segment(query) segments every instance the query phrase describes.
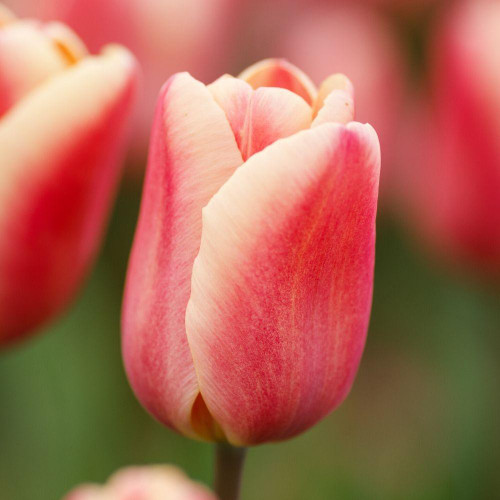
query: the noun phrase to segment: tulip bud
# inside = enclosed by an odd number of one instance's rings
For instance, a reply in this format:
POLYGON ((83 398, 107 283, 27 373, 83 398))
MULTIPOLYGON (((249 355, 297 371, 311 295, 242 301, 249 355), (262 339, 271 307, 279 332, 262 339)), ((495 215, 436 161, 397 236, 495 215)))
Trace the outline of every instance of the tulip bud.
POLYGON ((215 496, 206 488, 200 484, 192 481, 177 468, 170 466, 143 466, 141 467, 131 467, 123 469, 114 474, 104 486, 89 484, 78 487, 66 495, 64 500, 196 500, 216 500, 215 496))
POLYGON ((0 248, 0 345, 27 334, 60 311, 76 292, 96 253, 118 178, 126 120, 130 112, 136 69, 132 56, 123 47, 107 46, 99 56, 88 56, 83 44, 74 33, 62 24, 9 19, 2 9, 0 17, 0 230, 2 237, 0 248))
POLYGON ((372 127, 347 120, 352 108, 352 85, 341 75, 326 82, 319 94, 307 76, 286 61, 267 60, 250 67, 237 78, 225 75, 207 87, 184 72, 173 76, 162 89, 157 106, 141 211, 128 271, 123 312, 123 354, 128 377, 139 400, 160 421, 186 435, 207 440, 228 440, 231 444, 244 445, 288 438, 305 430, 340 404, 350 390, 362 353, 369 318, 373 279, 375 225, 380 159, 378 138, 372 127))
POLYGON ((430 53, 431 63, 430 94, 427 107, 420 106, 423 111, 417 133, 410 138, 421 152, 420 161, 409 173, 411 182, 407 187, 406 198, 412 200, 415 219, 426 236, 431 248, 436 249, 449 261, 475 266, 479 270, 498 273, 500 268, 500 103, 498 62, 500 55, 500 3, 495 0, 462 1, 447 11, 443 11, 444 16, 435 24, 430 53))

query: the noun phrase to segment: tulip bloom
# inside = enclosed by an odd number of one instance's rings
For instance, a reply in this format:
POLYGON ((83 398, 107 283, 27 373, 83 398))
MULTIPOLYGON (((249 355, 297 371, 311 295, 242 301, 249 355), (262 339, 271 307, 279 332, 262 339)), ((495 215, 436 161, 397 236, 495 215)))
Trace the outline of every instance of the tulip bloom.
POLYGON ((225 75, 207 87, 184 72, 173 76, 161 90, 153 129, 149 162, 140 216, 128 272, 123 313, 123 352, 126 369, 133 389, 144 406, 162 422, 187 435, 208 440, 228 440, 231 444, 244 445, 288 438, 308 428, 341 403, 351 387, 363 349, 371 305, 376 210, 380 159, 377 135, 371 126, 353 122, 352 84, 342 75, 333 75, 317 90, 305 74, 283 60, 266 60, 249 68, 237 78, 225 75))
POLYGON ((26 334, 58 313, 76 292, 95 255, 119 175, 119 158, 122 151, 125 123, 130 111, 136 70, 133 58, 125 49, 115 46, 106 47, 100 56, 89 56, 83 44, 70 29, 59 23, 42 24, 32 20, 16 20, 3 8, 0 13, 0 228, 2 238, 0 246, 0 345, 26 334))
POLYGON ((422 153, 421 160, 409 173, 413 180, 407 188, 406 197, 413 201, 414 215, 432 247, 438 249, 449 261, 451 257, 459 263, 470 263, 482 269, 496 272, 500 271, 500 95, 500 73, 497 68, 500 52, 500 3, 494 0, 475 0, 460 3, 447 12, 436 25, 431 50, 431 94, 425 116, 421 119, 420 132, 412 137, 413 144, 419 138, 418 147, 422 153))
POLYGON ((142 73, 140 100, 134 119, 134 126, 131 144, 133 157, 143 166, 146 154, 156 97, 161 86, 173 73, 187 69, 198 78, 209 80, 218 76, 225 65, 233 46, 228 37, 235 24, 234 19, 238 3, 231 0, 38 0, 22 0, 23 8, 26 14, 39 16, 44 19, 56 19, 64 22, 83 38, 91 51, 99 51, 103 45, 111 42, 122 44, 131 50, 140 62, 142 73))
POLYGON ((81 486, 75 489, 66 496, 64 500, 198 500, 216 500, 215 496, 206 488, 200 484, 192 481, 183 474, 179 469, 169 466, 145 466, 141 467, 131 467, 120 470, 109 479, 106 485, 102 486, 91 484, 81 486))

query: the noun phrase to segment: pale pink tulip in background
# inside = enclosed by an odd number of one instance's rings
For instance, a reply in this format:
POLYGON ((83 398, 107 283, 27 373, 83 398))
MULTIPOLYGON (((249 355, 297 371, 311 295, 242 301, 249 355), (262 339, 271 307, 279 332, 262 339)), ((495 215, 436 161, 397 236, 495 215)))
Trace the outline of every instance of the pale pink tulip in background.
POLYGON ((106 46, 98 56, 90 56, 79 38, 67 27, 58 23, 42 23, 31 20, 17 20, 2 7, 0 14, 0 230, 2 236, 0 246, 0 345, 27 334, 60 311, 75 294, 96 253, 120 172, 120 160, 124 149, 125 125, 130 113, 136 78, 136 62, 127 50, 118 46, 106 46))
POLYGON ((353 88, 342 74, 327 78, 318 91, 306 75, 284 60, 266 60, 249 68, 237 78, 225 75, 207 87, 184 72, 173 76, 162 89, 157 107, 141 211, 128 272, 123 313, 123 354, 129 381, 142 404, 162 422, 189 436, 209 440, 225 440, 240 445, 285 439, 304 431, 339 405, 349 392, 363 351, 370 310, 373 279, 375 226, 380 158, 378 138, 371 126, 353 122, 353 88))
POLYGON ((91 51, 99 51, 102 46, 110 42, 122 44, 131 50, 140 62, 142 75, 139 97, 131 145, 133 158, 142 166, 145 160, 156 98, 161 85, 175 72, 186 70, 203 81, 210 81, 225 70, 233 50, 230 35, 235 28, 234 18, 239 3, 231 0, 31 0, 9 0, 14 4, 21 2, 25 14, 49 20, 60 20, 70 26, 87 44, 91 51))
POLYGON ((104 486, 88 484, 77 487, 65 496, 64 500, 216 500, 215 496, 204 486, 191 480, 177 468, 170 466, 143 466, 125 468, 115 473, 104 486))

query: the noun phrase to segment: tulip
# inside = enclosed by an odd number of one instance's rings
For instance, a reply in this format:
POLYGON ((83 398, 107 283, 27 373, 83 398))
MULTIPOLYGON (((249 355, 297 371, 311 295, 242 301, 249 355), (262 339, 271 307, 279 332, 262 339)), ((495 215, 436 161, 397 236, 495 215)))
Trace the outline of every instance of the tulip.
MULTIPOLYGON (((131 148, 132 159, 143 165, 147 150, 150 127, 154 112, 155 100, 161 86, 173 73, 187 69, 199 78, 206 80, 214 79, 224 67, 233 45, 229 40, 238 4, 229 0, 22 0, 24 10, 31 15, 36 15, 48 20, 57 19, 67 24, 84 39, 92 51, 98 51, 105 44, 111 42, 122 44, 131 50, 140 62, 143 75, 139 96, 140 100, 136 110, 131 148)), ((17 3, 21 0, 10 0, 17 3)))
POLYGON ((125 468, 115 473, 104 486, 89 484, 78 487, 66 495, 64 500, 216 500, 215 496, 201 484, 192 481, 177 468, 170 466, 143 466, 125 468))
POLYGON ((2 7, 0 18, 0 228, 2 236, 0 247, 0 345, 26 335, 61 311, 78 289, 96 253, 120 172, 119 166, 126 121, 130 111, 136 71, 135 63, 129 52, 118 46, 107 46, 98 57, 88 55, 84 45, 70 29, 59 23, 44 24, 29 20, 17 20, 2 7))
POLYGON ((153 126, 149 160, 140 215, 128 271, 123 310, 123 356, 128 377, 138 399, 158 420, 189 437, 245 445, 285 439, 302 432, 338 406, 350 390, 363 350, 370 311, 373 279, 375 224, 380 158, 378 138, 371 126, 353 122, 353 91, 349 80, 340 74, 328 78, 318 91, 306 75, 284 60, 267 60, 250 67, 237 78, 225 75, 207 87, 186 73, 174 74, 161 90, 153 126))
POLYGON ((418 18, 419 16, 424 15, 437 5, 444 2, 441 0, 361 0, 360 3, 370 3, 377 7, 384 9, 391 13, 395 13, 408 18, 418 18))
POLYGON ((392 196, 395 162, 398 152, 401 111, 405 91, 406 65, 393 27, 373 9, 361 4, 363 2, 337 3, 317 2, 316 6, 308 4, 306 9, 298 10, 290 17, 285 29, 273 31, 272 42, 275 52, 292 61, 307 72, 316 81, 320 81, 329 74, 340 70, 346 73, 352 81, 356 90, 356 116, 359 121, 371 123, 375 128, 379 136, 384 157, 384 168, 381 180, 381 196, 388 201, 392 196))
POLYGON ((459 3, 444 14, 434 27, 430 54, 431 64, 430 89, 427 106, 419 106, 423 111, 417 132, 411 139, 421 152, 418 164, 410 168, 408 186, 404 197, 412 202, 413 214, 430 247, 457 264, 475 267, 477 271, 499 273, 500 265, 500 96, 499 92, 500 78, 497 61, 500 56, 500 3, 494 0, 473 0, 459 3))

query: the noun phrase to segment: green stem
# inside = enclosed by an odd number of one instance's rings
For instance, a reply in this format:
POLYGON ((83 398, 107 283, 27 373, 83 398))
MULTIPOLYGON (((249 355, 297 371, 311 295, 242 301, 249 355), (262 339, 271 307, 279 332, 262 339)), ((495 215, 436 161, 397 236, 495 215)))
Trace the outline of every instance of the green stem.
POLYGON ((226 443, 217 443, 216 446, 214 489, 220 500, 238 500, 239 496, 244 462, 246 453, 246 448, 234 447, 226 443))

